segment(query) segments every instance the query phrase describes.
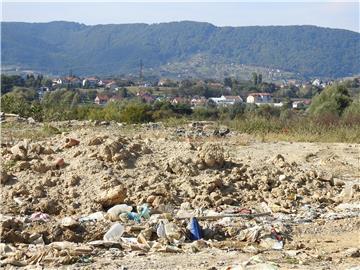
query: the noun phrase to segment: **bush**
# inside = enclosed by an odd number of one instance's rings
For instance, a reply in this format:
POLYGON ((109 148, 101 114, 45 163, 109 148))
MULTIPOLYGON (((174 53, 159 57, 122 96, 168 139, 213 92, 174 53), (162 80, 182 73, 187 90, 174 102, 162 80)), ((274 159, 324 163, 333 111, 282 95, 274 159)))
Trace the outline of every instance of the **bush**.
POLYGON ((219 115, 219 112, 217 108, 209 107, 198 107, 200 108, 195 108, 193 114, 193 118, 199 120, 214 120, 218 119, 219 115))
POLYGON ((23 98, 16 97, 15 95, 11 95, 11 93, 10 93, 1 97, 1 108, 3 112, 8 113, 12 113, 17 114, 23 117, 27 117, 31 116, 31 105, 23 98))
POLYGON ((350 125, 360 125, 360 98, 356 99, 358 100, 352 102, 351 105, 346 108, 343 113, 342 117, 345 124, 350 125))
POLYGON ((126 104, 121 109, 121 114, 120 119, 122 122, 133 123, 140 123, 152 121, 153 119, 152 120, 151 106, 146 104, 135 102, 131 102, 126 104))
POLYGON ((280 109, 276 107, 271 106, 271 105, 266 104, 258 107, 255 111, 256 115, 264 118, 269 119, 273 117, 279 117, 280 115, 280 109))
POLYGON ((233 119, 242 115, 243 115, 246 109, 246 104, 244 103, 235 103, 234 105, 230 107, 228 112, 230 120, 231 119, 233 119))
POLYGON ((341 85, 334 85, 324 89, 321 93, 313 98, 312 103, 309 109, 309 113, 314 116, 324 115, 324 114, 328 115, 331 114, 335 116, 340 116, 344 111, 351 103, 352 101, 348 90, 345 86, 341 85))

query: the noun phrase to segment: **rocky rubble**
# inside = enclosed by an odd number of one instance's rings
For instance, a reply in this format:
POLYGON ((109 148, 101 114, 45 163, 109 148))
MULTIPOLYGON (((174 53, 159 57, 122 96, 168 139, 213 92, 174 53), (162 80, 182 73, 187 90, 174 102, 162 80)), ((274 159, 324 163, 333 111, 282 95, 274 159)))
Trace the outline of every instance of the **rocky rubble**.
MULTIPOLYGON (((30 264, 53 265, 67 264, 87 260, 88 256, 101 253, 103 249, 115 248, 127 252, 139 251, 146 252, 168 252, 172 253, 195 252, 208 248, 235 248, 247 252, 256 253, 268 250, 283 250, 291 239, 291 225, 345 212, 338 205, 343 202, 356 202, 359 198, 359 189, 356 184, 348 185, 326 172, 312 168, 305 168, 294 162, 290 162, 282 155, 278 154, 259 164, 249 164, 245 156, 234 156, 222 141, 195 142, 142 138, 144 136, 127 136, 106 132, 94 135, 86 129, 75 132, 60 134, 44 142, 21 141, 13 145, 5 146, 2 150, 2 164, 1 181, 4 205, 1 218, 2 265, 13 265, 22 266, 30 264), (203 238, 194 242, 189 225, 192 217, 198 218, 203 238), (117 231, 114 237, 103 236, 116 228, 122 232, 117 231)), ((346 211, 353 213, 356 218, 360 215, 358 209, 347 206, 346 211)), ((159 126, 145 126, 147 130, 159 131, 159 126)), ((206 130, 204 125, 189 128, 206 130)))

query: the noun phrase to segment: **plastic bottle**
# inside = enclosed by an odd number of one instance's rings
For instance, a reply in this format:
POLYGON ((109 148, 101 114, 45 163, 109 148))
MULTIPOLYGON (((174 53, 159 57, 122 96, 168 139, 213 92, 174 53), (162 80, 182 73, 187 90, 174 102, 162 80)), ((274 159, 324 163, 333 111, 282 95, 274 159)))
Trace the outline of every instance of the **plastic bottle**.
POLYGON ((141 221, 141 218, 139 214, 134 212, 129 212, 128 211, 127 216, 129 220, 133 220, 138 223, 142 222, 141 221))
POLYGON ((101 220, 105 219, 104 218, 104 216, 103 212, 99 211, 94 213, 93 213, 87 216, 82 217, 78 220, 81 222, 95 222, 101 220))
POLYGON ((150 217, 150 210, 148 204, 145 204, 141 205, 141 206, 137 208, 138 214, 139 212, 140 217, 142 217, 146 219, 149 219, 150 217))
POLYGON ((122 235, 123 235, 125 228, 122 224, 118 223, 114 223, 109 230, 105 233, 104 238, 103 236, 104 241, 113 241, 117 242, 120 241, 122 235))
POLYGON ((166 236, 164 222, 162 221, 160 221, 158 226, 157 227, 157 236, 160 238, 165 238, 166 236))
POLYGON ((109 216, 112 221, 115 221, 119 219, 119 215, 122 213, 124 213, 131 212, 132 208, 132 207, 125 204, 118 204, 120 205, 116 205, 110 208, 107 212, 109 216))

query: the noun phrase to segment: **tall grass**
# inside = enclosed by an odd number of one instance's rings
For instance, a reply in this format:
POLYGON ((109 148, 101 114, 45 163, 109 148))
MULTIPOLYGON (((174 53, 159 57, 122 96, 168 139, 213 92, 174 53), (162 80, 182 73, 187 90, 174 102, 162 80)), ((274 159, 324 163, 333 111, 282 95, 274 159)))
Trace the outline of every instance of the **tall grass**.
POLYGON ((231 120, 226 122, 228 126, 240 132, 254 135, 265 140, 301 141, 308 142, 337 142, 360 143, 360 125, 357 123, 348 123, 340 119, 333 122, 322 122, 318 119, 314 119, 309 117, 301 117, 285 121, 278 118, 271 118, 254 117, 248 118, 231 120))

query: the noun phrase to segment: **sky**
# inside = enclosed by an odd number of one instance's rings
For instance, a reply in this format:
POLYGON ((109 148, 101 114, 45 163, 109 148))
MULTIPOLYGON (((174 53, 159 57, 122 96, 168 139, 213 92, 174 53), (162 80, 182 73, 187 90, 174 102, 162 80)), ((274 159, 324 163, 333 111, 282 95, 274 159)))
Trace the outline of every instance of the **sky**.
POLYGON ((57 21, 71 21, 83 23, 88 25, 101 24, 140 23, 155 23, 188 20, 204 22, 208 22, 218 26, 240 26, 263 25, 315 25, 325 27, 345 29, 360 32, 359 2, 348 2, 342 1, 334 2, 324 1, 314 2, 310 1, 294 2, 286 1, 274 2, 268 1, 256 2, 232 1, 226 2, 198 0, 197 1, 181 0, 176 2, 164 1, 153 2, 149 0, 125 2, 107 2, 85 1, 71 2, 67 0, 60 2, 50 2, 38 0, 42 2, 19 1, 15 0, 11 1, 5 0, 2 4, 2 21, 42 22, 57 21))

